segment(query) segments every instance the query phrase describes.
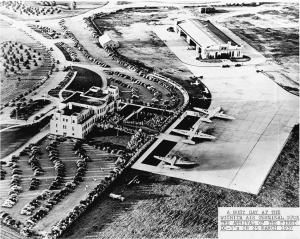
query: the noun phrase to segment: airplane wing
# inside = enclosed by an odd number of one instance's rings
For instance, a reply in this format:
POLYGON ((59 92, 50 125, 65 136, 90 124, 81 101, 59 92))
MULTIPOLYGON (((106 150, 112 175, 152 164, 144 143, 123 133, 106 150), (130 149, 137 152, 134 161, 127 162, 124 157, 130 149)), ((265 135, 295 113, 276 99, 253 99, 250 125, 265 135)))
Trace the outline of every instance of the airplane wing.
POLYGON ((155 158, 166 163, 172 164, 171 163, 171 158, 167 157, 158 156, 154 156, 154 158, 155 158))
POLYGON ((191 132, 187 130, 173 129, 172 131, 179 134, 186 136, 190 136, 190 134, 191 132))
POLYGON ((218 113, 214 116, 216 117, 226 119, 234 120, 235 118, 231 116, 221 113, 218 113))
POLYGON ((211 139, 212 140, 217 138, 214 136, 210 136, 212 135, 205 134, 201 132, 200 132, 196 134, 192 137, 196 138, 211 139))
POLYGON ((194 110, 201 112, 205 114, 209 114, 208 110, 207 110, 200 108, 194 107, 194 110))

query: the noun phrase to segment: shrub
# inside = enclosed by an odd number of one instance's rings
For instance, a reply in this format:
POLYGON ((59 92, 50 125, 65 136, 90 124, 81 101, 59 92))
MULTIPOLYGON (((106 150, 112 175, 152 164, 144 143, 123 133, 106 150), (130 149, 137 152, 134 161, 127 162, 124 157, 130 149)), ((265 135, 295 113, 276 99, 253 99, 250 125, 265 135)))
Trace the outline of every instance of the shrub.
POLYGON ((34 66, 38 66, 38 65, 35 61, 34 66))
POLYGON ((58 72, 59 70, 57 67, 55 71, 58 72))
POLYGON ((28 65, 26 65, 26 69, 30 69, 30 66, 28 65))

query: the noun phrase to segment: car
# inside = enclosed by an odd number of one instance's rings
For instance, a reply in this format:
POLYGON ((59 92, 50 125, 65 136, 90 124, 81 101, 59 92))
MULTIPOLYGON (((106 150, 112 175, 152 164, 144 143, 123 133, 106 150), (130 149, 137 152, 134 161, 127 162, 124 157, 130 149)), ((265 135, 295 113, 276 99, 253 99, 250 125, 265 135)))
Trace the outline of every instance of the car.
POLYGON ((109 197, 113 199, 117 199, 123 201, 126 199, 120 195, 114 194, 115 193, 111 193, 110 192, 109 197))
POLYGON ((222 65, 222 68, 229 68, 230 67, 227 63, 226 65, 222 65))

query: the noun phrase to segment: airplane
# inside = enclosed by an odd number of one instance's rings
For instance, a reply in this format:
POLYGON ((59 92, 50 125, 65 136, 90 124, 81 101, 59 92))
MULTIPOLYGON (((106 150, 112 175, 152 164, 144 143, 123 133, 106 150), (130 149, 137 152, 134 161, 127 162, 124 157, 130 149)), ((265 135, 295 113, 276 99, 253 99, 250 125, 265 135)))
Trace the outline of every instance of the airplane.
POLYGON ((196 82, 189 83, 192 85, 196 85, 197 86, 201 84, 199 80, 194 81, 196 82))
POLYGON ((198 131, 198 125, 197 123, 188 131, 189 130, 174 129, 172 130, 173 132, 187 136, 188 136, 188 139, 182 141, 183 143, 190 144, 194 145, 195 143, 196 142, 192 141, 192 138, 199 138, 212 140, 217 138, 216 137, 206 134, 202 133, 202 131, 198 131))
POLYGON ((211 118, 216 118, 227 119, 234 120, 235 118, 231 116, 224 114, 222 110, 221 106, 218 107, 212 110, 207 110, 200 108, 194 107, 194 110, 201 112, 207 115, 205 116, 200 118, 200 120, 205 121, 203 122, 212 123, 211 118))
POLYGON ((164 167, 167 167, 171 169, 180 169, 182 167, 188 167, 195 166, 196 164, 196 163, 188 161, 186 161, 180 158, 175 157, 177 156, 169 157, 153 156, 157 159, 166 163, 170 165, 164 165, 164 167))

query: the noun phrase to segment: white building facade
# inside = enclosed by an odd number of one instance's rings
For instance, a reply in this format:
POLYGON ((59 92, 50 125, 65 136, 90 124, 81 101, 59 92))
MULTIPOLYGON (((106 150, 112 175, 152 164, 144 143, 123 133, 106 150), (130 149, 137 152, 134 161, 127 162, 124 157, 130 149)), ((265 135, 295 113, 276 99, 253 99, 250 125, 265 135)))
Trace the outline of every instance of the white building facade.
POLYGON ((50 122, 50 133, 52 134, 82 139, 90 132, 97 121, 101 118, 105 116, 108 112, 112 112, 119 109, 119 105, 121 101, 119 97, 119 91, 118 87, 114 86, 108 86, 106 90, 102 90, 98 87, 93 87, 85 93, 80 92, 76 92, 65 100, 59 104, 58 110, 54 114, 50 122))
POLYGON ((201 21, 197 19, 189 19, 185 20, 174 20, 174 30, 177 34, 185 39, 190 45, 194 46, 201 59, 227 58, 243 58, 243 45, 238 44, 231 39, 225 34, 216 27, 209 21, 201 21))
POLYGON ((117 41, 113 41, 109 36, 109 35, 106 34, 108 33, 104 33, 103 35, 99 37, 99 41, 100 45, 104 48, 106 47, 115 48, 119 47, 119 43, 117 41))

